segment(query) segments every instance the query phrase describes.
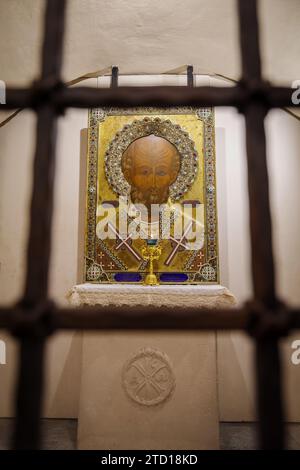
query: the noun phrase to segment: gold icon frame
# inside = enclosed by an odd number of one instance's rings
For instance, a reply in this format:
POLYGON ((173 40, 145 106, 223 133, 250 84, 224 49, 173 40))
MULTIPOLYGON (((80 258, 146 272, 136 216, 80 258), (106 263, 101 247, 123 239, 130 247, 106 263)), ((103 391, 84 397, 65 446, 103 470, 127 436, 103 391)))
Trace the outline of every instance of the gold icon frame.
MULTIPOLYGON (((99 258, 99 241, 96 236, 97 206, 99 202, 116 200, 118 196, 113 190, 107 179, 105 168, 105 158, 111 143, 119 132, 127 125, 142 119, 169 121, 183 129, 194 141, 199 160, 198 165, 198 171, 194 182, 178 202, 197 199, 203 203, 204 209, 203 215, 205 230, 204 248, 200 258, 196 251, 191 253, 184 264, 182 260, 183 254, 179 254, 171 269, 158 267, 156 272, 157 276, 163 274, 172 278, 170 273, 185 274, 186 280, 175 282, 171 280, 160 283, 167 284, 219 284, 218 228, 217 219, 216 186, 215 135, 214 108, 194 108, 190 107, 170 108, 150 108, 98 108, 89 110, 87 177, 86 212, 85 255, 85 282, 102 283, 132 283, 143 284, 147 272, 146 267, 143 263, 137 268, 128 265, 128 256, 124 258, 124 253, 121 257, 105 242, 101 242, 101 253, 105 258, 109 257, 111 270, 99 258), (137 281, 116 281, 116 275, 123 272, 127 273, 138 272, 141 278, 137 281), (193 265, 193 260, 201 259, 197 265, 193 265)), ((167 247, 165 242, 163 249, 167 247)))

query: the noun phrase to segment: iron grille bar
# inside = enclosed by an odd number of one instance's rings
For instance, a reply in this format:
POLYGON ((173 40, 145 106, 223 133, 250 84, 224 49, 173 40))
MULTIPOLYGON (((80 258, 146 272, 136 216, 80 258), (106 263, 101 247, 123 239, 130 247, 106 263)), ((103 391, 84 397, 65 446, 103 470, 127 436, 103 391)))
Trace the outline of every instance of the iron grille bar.
POLYGON ((241 53, 242 74, 242 78, 245 82, 250 81, 260 83, 262 79, 259 41, 259 28, 257 16, 257 4, 256 0, 238 0, 239 26, 239 33, 241 53))
MULTIPOLYGON (((175 310, 164 307, 131 307, 130 311, 125 310, 121 307, 100 307, 70 308, 58 309, 53 306, 51 310, 51 329, 84 329, 88 328, 109 329, 142 329, 155 328, 164 329, 166 328, 187 330, 194 329, 213 329, 221 327, 225 329, 240 329, 245 328, 247 324, 248 314, 246 310, 229 309, 216 311, 194 308, 187 311, 182 307, 175 310)), ((33 331, 38 321, 43 321, 41 318, 45 311, 39 309, 31 315, 24 315, 20 310, 4 309, 0 309, 0 328, 10 328, 13 332, 26 331, 33 331)), ((49 315, 49 309, 46 314, 49 315)))
MULTIPOLYGON (((25 290, 21 304, 24 308, 24 315, 32 315, 34 307, 44 301, 47 297, 48 274, 50 253, 54 176, 57 111, 51 102, 47 100, 37 104, 37 136, 34 163, 34 177, 30 217, 31 221, 27 254, 27 272, 25 290)), ((21 339, 21 347, 20 362, 16 401, 17 405, 17 415, 14 441, 16 449, 38 449, 40 445, 40 419, 42 404, 43 386, 44 350, 44 338, 41 336, 21 339)), ((59 80, 62 54, 65 4, 65 0, 52 0, 47 2, 42 57, 42 64, 41 83, 54 83, 59 80)))
POLYGON ((60 109, 68 107, 83 108, 113 106, 124 107, 151 106, 193 106, 197 107, 216 106, 231 106, 242 108, 252 100, 265 102, 268 108, 288 106, 292 107, 299 106, 292 102, 291 97, 293 89, 285 87, 272 87, 265 82, 257 83, 241 83, 237 86, 229 87, 209 87, 205 86, 197 87, 175 86, 131 87, 104 88, 79 87, 66 89, 63 85, 59 86, 56 82, 50 82, 42 88, 25 89, 7 88, 6 93, 6 104, 1 105, 1 109, 11 109, 31 107, 35 108, 36 104, 44 100, 49 100, 60 109))
MULTIPOLYGON (((275 291, 275 279, 272 246, 272 233, 269 194, 268 172, 267 168, 264 120, 267 110, 265 103, 252 101, 244 110, 246 126, 246 141, 248 172, 248 189, 249 195, 252 262, 252 274, 254 293, 255 298, 274 311, 278 304, 275 291)), ((269 338, 258 338, 256 342, 256 373, 257 409, 259 420, 259 431, 261 449, 283 449, 284 445, 283 420, 283 410, 281 392, 280 361, 277 336, 269 338)), ((239 0, 240 36, 243 82, 262 83, 259 43, 259 30, 257 16, 257 5, 256 0, 239 0)))
POLYGON ((268 174, 266 158, 266 148, 264 126, 264 119, 266 112, 265 107, 259 103, 255 103, 248 106, 245 110, 246 132, 247 166, 248 164, 248 185, 250 212, 250 225, 251 239, 252 261, 252 273, 254 292, 255 297, 271 307, 276 307, 275 288, 275 280, 272 247, 272 232, 269 200, 268 179, 268 174))
POLYGON ((114 89, 118 87, 118 82, 119 70, 117 66, 113 66, 112 68, 111 77, 111 88, 115 88, 114 89))
POLYGON ((274 334, 278 336, 283 336, 293 329, 300 329, 300 311, 296 309, 289 309, 283 310, 281 315, 272 316, 268 310, 255 315, 255 309, 247 305, 240 309, 208 310, 195 308, 186 310, 183 308, 169 309, 165 307, 132 307, 129 312, 122 307, 109 307, 109 313, 105 306, 60 309, 51 304, 45 304, 43 308, 40 307, 32 311, 31 315, 25 315, 20 308, 0 308, 0 329, 6 328, 19 337, 22 331, 28 335, 50 334, 57 329, 75 330, 80 329, 160 329, 203 330, 214 329, 237 330, 248 330, 256 336, 262 336, 274 334))
POLYGON ((187 68, 187 86, 191 88, 194 87, 194 82, 193 67, 192 65, 188 65, 187 68))

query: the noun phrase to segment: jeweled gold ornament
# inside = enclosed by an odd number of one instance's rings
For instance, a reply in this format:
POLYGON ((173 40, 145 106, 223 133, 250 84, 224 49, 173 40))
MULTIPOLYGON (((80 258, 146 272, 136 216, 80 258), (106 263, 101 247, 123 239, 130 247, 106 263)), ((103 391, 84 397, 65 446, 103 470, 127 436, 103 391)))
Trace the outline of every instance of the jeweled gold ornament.
POLYGON ((153 263, 154 260, 158 260, 161 255, 162 250, 160 246, 156 244, 158 240, 147 240, 147 244, 146 246, 142 248, 142 254, 143 258, 147 261, 149 261, 149 272, 146 276, 144 281, 144 285, 155 286, 155 285, 159 285, 159 282, 156 275, 154 274, 153 263))

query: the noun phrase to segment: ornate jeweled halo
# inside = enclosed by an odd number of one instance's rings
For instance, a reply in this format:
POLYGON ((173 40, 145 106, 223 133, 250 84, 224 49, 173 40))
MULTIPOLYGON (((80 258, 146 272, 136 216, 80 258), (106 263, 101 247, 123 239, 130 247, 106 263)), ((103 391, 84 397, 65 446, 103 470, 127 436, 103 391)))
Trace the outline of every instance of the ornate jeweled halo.
POLYGON ((122 155, 129 145, 135 140, 142 137, 153 134, 166 139, 176 147, 180 155, 180 170, 177 178, 174 183, 170 186, 170 198, 174 201, 179 199, 189 190, 195 179, 198 169, 198 155, 193 141, 185 130, 180 125, 172 123, 170 120, 163 120, 157 117, 153 119, 146 117, 141 120, 135 120, 130 124, 126 124, 121 131, 116 133, 105 154, 105 169, 106 177, 113 191, 120 195, 125 196, 130 194, 130 186, 123 175, 121 163, 122 155))

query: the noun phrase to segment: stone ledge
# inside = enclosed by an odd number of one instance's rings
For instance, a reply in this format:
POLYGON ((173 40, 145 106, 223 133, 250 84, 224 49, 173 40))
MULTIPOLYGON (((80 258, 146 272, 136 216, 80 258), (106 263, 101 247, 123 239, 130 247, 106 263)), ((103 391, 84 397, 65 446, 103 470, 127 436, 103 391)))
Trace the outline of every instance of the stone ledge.
POLYGON ((96 305, 113 306, 146 306, 150 305, 155 306, 182 307, 191 308, 195 307, 212 308, 232 308, 237 302, 233 294, 225 287, 218 284, 214 285, 160 285, 155 287, 123 284, 118 285, 112 284, 99 284, 86 283, 73 286, 67 295, 69 302, 74 306, 78 306, 87 305, 92 306, 96 305))

